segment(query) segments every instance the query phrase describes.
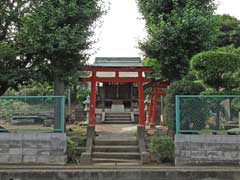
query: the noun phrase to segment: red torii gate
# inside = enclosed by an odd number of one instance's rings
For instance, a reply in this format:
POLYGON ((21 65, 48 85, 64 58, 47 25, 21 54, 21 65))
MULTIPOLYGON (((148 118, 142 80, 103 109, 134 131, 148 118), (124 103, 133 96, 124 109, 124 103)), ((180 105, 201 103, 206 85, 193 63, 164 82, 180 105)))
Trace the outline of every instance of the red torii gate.
POLYGON ((148 121, 147 121, 150 125, 154 125, 155 123, 156 116, 157 102, 157 97, 160 96, 166 96, 166 90, 163 90, 167 88, 169 84, 168 82, 164 82, 160 80, 157 81, 153 82, 152 82, 143 87, 146 88, 147 88, 151 87, 152 89, 150 100, 150 105, 148 107, 148 121))
POLYGON ((152 91, 150 103, 148 111, 149 112, 148 119, 148 123, 153 124, 155 124, 156 115, 157 105, 157 97, 160 96, 166 96, 166 91, 163 91, 162 88, 167 88, 168 86, 168 84, 166 83, 157 83, 152 86, 152 91))
POLYGON ((95 125, 96 121, 95 113, 96 101, 96 83, 99 82, 114 82, 118 83, 120 82, 137 83, 138 85, 139 111, 139 125, 145 125, 144 101, 144 92, 143 83, 146 82, 152 82, 152 78, 149 78, 143 77, 143 72, 152 72, 153 70, 152 68, 148 67, 111 67, 91 66, 86 66, 82 69, 85 71, 91 72, 91 77, 87 77, 83 78, 83 81, 87 82, 91 82, 90 106, 89 117, 89 124, 91 125, 95 125), (138 73, 138 77, 119 77, 119 72, 136 72, 138 73), (97 77, 97 72, 115 72, 115 77, 97 77))

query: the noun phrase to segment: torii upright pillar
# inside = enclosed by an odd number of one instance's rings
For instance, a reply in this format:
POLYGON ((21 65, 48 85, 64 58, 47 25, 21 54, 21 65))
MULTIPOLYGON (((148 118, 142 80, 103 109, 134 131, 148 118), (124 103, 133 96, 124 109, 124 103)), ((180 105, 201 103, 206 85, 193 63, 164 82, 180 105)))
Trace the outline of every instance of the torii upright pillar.
POLYGON ((96 120, 95 114, 96 98, 96 72, 94 69, 92 72, 91 84, 91 88, 90 103, 89 118, 89 124, 93 126, 94 124, 95 126, 96 120))
POLYGON ((139 104, 139 125, 145 125, 145 120, 144 105, 144 95, 143 82, 142 71, 139 71, 138 74, 138 88, 139 104))

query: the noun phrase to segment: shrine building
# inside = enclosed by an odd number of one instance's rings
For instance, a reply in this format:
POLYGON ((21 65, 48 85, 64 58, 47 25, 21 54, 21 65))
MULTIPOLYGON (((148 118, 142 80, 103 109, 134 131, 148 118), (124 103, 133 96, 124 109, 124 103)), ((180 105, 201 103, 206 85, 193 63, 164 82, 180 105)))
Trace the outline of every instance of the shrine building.
MULTIPOLYGON (((82 69, 87 72, 88 72, 89 76, 82 79, 86 82, 89 82, 91 87, 89 111, 89 124, 94 125, 98 122, 111 124, 112 123, 124 124, 131 123, 137 123, 140 125, 145 125, 146 121, 144 106, 144 84, 151 84, 152 88, 152 96, 151 100, 153 103, 148 107, 153 108, 149 111, 154 111, 155 107, 157 94, 158 92, 156 91, 158 87, 152 78, 147 78, 145 73, 149 73, 153 72, 152 68, 143 65, 139 57, 119 57, 115 58, 111 57, 97 57, 93 65, 86 66, 82 69)), ((160 84, 160 88, 168 86, 165 84, 160 84)))

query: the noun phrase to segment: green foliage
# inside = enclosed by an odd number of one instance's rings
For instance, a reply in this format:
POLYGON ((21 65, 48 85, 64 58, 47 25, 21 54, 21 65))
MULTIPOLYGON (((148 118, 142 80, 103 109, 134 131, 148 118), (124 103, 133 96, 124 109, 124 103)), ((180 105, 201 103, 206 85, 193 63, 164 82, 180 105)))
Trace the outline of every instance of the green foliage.
POLYGON ((16 58, 19 53, 12 43, 4 41, 0 41, 0 62, 1 66, 0 77, 0 95, 4 94, 6 90, 10 87, 17 89, 18 85, 24 83, 29 75, 28 68, 24 67, 26 66, 26 62, 20 58, 16 58))
POLYGON ((87 95, 91 94, 90 93, 89 91, 88 84, 85 82, 79 81, 79 77, 88 76, 86 75, 89 75, 84 72, 78 72, 73 76, 68 79, 67 84, 67 85, 71 92, 71 99, 72 103, 75 103, 80 104, 84 101, 86 100, 87 95))
POLYGON ((202 1, 194 0, 147 0, 138 0, 138 5, 141 12, 146 20, 148 28, 153 22, 153 24, 157 24, 162 18, 162 16, 165 21, 172 13, 177 10, 183 10, 187 4, 193 5, 203 9, 203 10, 208 11, 213 11, 214 7, 215 7, 211 0, 200 0, 202 1))
MULTIPOLYGON (((204 87, 199 83, 197 83, 190 81, 185 80, 181 80, 171 84, 168 88, 167 93, 167 95, 165 99, 166 104, 165 109, 165 113, 167 116, 167 122, 168 128, 174 131, 175 131, 175 124, 176 120, 175 109, 175 96, 178 95, 197 95, 204 91, 204 87)), ((185 123, 184 120, 183 123, 185 123)), ((197 114, 197 111, 196 112, 197 114)))
POLYGON ((208 115, 209 110, 209 106, 205 99, 197 98, 185 98, 180 101, 181 114, 180 119, 180 128, 184 130, 200 130, 205 129, 207 120, 208 120, 209 114, 208 115))
POLYGON ((170 137, 166 136, 153 136, 151 139, 150 145, 150 149, 151 153, 157 157, 157 159, 161 161, 162 162, 173 162, 174 158, 174 143, 172 139, 170 137))
POLYGON ((31 12, 31 9, 35 7, 38 2, 37 0, 20 0, 16 1, 2 0, 0 3, 0 62, 1 66, 0 77, 0 95, 3 95, 6 90, 10 87, 17 89, 18 84, 22 84, 26 82, 29 78, 29 69, 26 65, 30 65, 28 59, 21 56, 21 52, 20 47, 21 42, 18 41, 16 37, 18 35, 18 31, 21 25, 21 20, 27 13, 31 12))
POLYGON ((71 140, 72 139, 68 137, 67 140, 67 154, 69 161, 74 162, 75 162, 76 158, 77 150, 77 145, 71 140))
MULTIPOLYGON (((191 65, 192 69, 197 72, 197 78, 203 82, 206 85, 210 87, 202 94, 215 94, 213 95, 220 94, 238 94, 240 85, 240 56, 239 58, 240 53, 239 48, 237 49, 232 46, 227 46, 229 47, 225 47, 211 51, 204 52, 196 55, 192 58, 191 65)), ((211 108, 213 113, 214 111, 217 115, 216 120, 216 129, 220 129, 220 115, 222 108, 220 104, 222 100, 216 100, 210 104, 213 104, 211 108)))
POLYGON ((218 17, 220 20, 220 33, 218 37, 218 45, 219 47, 223 47, 229 45, 233 45, 236 47, 240 47, 240 20, 239 20, 236 18, 229 15, 218 15, 218 17))
POLYGON ((147 74, 148 76, 149 77, 157 78, 155 77, 161 78, 160 74, 159 73, 160 69, 160 65, 158 60, 157 59, 153 59, 145 57, 143 61, 143 62, 145 66, 149 66, 153 67, 154 71, 153 73, 149 74, 147 74))
POLYGON ((27 55, 30 55, 36 71, 39 71, 49 79, 53 79, 55 75, 60 79, 66 79, 70 76, 74 75, 87 58, 88 54, 85 50, 89 49, 91 44, 90 38, 93 34, 93 23, 103 14, 101 0, 66 0, 68 1, 60 0, 44 0, 30 15, 23 19, 23 26, 21 29, 19 39, 21 40, 24 51, 27 55))
POLYGON ((27 103, 21 101, 6 99, 1 99, 0 102, 0 110, 1 118, 5 120, 6 121, 10 121, 12 117, 15 114, 13 113, 19 112, 23 113, 24 112, 32 112, 32 110, 31 106, 27 103))
POLYGON ((208 0, 204 1, 192 0, 179 1, 165 0, 154 1, 138 0, 140 10, 146 21, 148 36, 147 40, 140 43, 140 47, 148 58, 153 59, 154 62, 158 59, 159 63, 152 63, 158 66, 160 76, 164 78, 168 78, 170 81, 179 80, 188 73, 189 67, 189 62, 192 56, 202 51, 207 50, 213 47, 218 33, 218 20, 213 14, 214 7, 212 1, 208 0))
POLYGON ((39 2, 39 0, 19 0, 15 1, 5 0, 1 0, 0 3, 0 10, 1 14, 0 19, 0 41, 6 41, 4 40, 11 41, 15 41, 16 34, 18 33, 18 30, 21 24, 21 18, 25 16, 27 13, 31 12, 31 9, 35 7, 39 2))
POLYGON ((15 95, 22 96, 46 96, 53 95, 53 91, 54 91, 52 86, 47 82, 41 82, 33 81, 27 85, 22 86, 18 86, 18 91, 12 90, 14 89, 9 89, 6 93, 6 95, 11 96, 17 96, 15 95))
POLYGON ((78 146, 83 147, 87 146, 86 145, 86 142, 87 140, 85 136, 84 137, 80 137, 79 139, 78 146))
POLYGON ((232 104, 233 110, 234 108, 237 112, 237 110, 240 111, 240 98, 235 98, 237 99, 233 99, 232 104))
POLYGON ((239 54, 233 52, 237 52, 238 50, 234 50, 230 47, 226 48, 224 48, 217 50, 204 52, 196 55, 192 58, 191 65, 192 69, 196 71, 198 79, 201 79, 204 83, 217 91, 231 92, 232 89, 239 87, 240 83, 239 79, 240 75, 240 59, 239 54))
POLYGON ((77 100, 81 102, 85 101, 87 97, 90 93, 91 92, 87 89, 83 89, 77 93, 77 100))

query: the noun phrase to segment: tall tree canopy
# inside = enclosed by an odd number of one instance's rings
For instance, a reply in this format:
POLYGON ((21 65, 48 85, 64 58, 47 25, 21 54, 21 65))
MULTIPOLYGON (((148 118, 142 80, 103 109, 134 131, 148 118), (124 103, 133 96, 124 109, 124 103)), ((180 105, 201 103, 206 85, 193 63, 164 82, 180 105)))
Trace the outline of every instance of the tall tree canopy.
POLYGON ((218 37, 218 44, 216 44, 220 47, 223 47, 229 45, 233 45, 236 47, 240 47, 240 20, 239 20, 236 18, 229 15, 218 15, 218 16, 220 20, 220 33, 218 37))
POLYGON ((55 94, 63 94, 64 86, 63 80, 75 73, 81 64, 85 62, 87 55, 86 50, 90 48, 91 43, 90 38, 93 34, 93 25, 95 22, 103 13, 101 0, 42 0, 39 6, 28 16, 24 19, 19 38, 22 43, 22 46, 26 55, 30 55, 32 59, 31 63, 37 71, 41 71, 43 75, 47 75, 48 79, 55 79, 55 94))
POLYGON ((0 62, 1 66, 0 73, 0 96, 10 87, 17 89, 18 84, 24 83, 27 79, 29 72, 26 66, 28 64, 27 59, 25 59, 20 56, 19 43, 16 38, 18 33, 18 31, 21 25, 21 18, 25 16, 27 13, 31 12, 31 9, 35 7, 38 2, 37 0, 1 0, 0 3, 0 62))
POLYGON ((140 47, 148 58, 155 62, 159 67, 159 75, 171 81, 179 80, 188 73, 189 67, 189 62, 192 56, 204 50, 208 50, 214 46, 218 32, 218 22, 217 18, 213 16, 214 8, 215 8, 212 0, 206 0, 202 1, 196 0, 138 0, 139 8, 143 16, 146 21, 146 25, 148 36, 146 40, 140 43, 140 47))

